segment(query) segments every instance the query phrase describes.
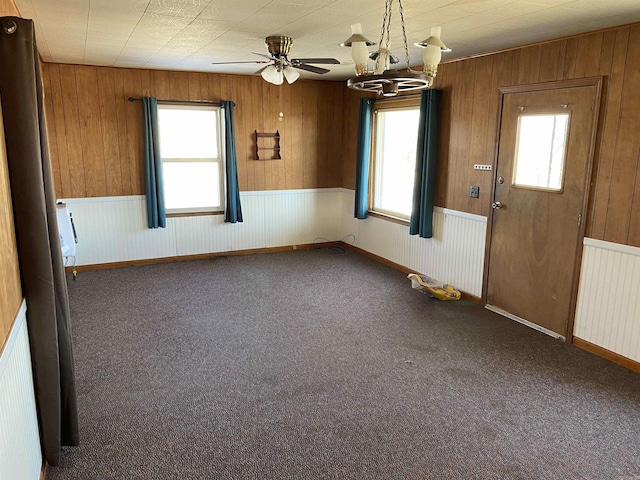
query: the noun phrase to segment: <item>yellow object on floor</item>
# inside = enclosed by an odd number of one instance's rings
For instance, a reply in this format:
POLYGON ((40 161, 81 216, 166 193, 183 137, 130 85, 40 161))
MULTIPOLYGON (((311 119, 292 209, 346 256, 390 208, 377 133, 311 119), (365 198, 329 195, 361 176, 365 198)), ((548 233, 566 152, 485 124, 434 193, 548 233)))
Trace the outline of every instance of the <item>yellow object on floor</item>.
POLYGON ((454 288, 447 284, 442 283, 428 277, 422 277, 416 274, 412 273, 407 276, 411 281, 413 289, 423 291, 423 293, 428 293, 434 297, 443 300, 459 300, 461 296, 460 291, 454 289, 454 288))

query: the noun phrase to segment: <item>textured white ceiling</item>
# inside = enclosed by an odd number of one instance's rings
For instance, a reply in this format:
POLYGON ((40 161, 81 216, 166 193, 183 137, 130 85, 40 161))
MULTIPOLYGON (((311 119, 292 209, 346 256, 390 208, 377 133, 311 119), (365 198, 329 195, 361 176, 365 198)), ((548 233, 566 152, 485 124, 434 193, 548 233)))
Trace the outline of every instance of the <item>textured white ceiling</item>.
MULTIPOLYGON (((253 60, 258 58, 250 52, 266 53, 263 39, 270 34, 290 35, 294 42, 290 57, 335 57, 344 64, 331 67, 332 73, 322 76, 304 73, 305 78, 344 79, 353 73, 349 49, 337 46, 350 35, 350 24, 360 22, 367 37, 378 43, 384 8, 384 0, 15 0, 23 17, 34 18, 40 53, 45 61, 65 63, 246 74, 254 73, 261 65, 211 65, 211 62, 253 60)), ((412 44, 428 37, 431 26, 442 25, 442 39, 454 51, 443 55, 443 61, 627 23, 640 21, 640 0, 402 0, 413 66, 421 63, 422 50, 412 44)), ((395 0, 392 27, 392 51, 403 60, 404 56, 397 4, 395 0)))

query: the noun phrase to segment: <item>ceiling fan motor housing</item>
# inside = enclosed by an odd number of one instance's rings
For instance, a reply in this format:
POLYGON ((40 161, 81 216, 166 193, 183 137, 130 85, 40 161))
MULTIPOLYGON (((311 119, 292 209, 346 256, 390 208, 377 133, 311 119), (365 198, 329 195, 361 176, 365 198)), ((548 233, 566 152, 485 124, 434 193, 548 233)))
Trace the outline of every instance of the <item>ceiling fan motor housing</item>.
POLYGON ((292 41, 291 37, 285 36, 276 35, 274 36, 268 36, 265 40, 265 44, 270 54, 276 58, 285 57, 290 53, 291 46, 293 42, 292 41))

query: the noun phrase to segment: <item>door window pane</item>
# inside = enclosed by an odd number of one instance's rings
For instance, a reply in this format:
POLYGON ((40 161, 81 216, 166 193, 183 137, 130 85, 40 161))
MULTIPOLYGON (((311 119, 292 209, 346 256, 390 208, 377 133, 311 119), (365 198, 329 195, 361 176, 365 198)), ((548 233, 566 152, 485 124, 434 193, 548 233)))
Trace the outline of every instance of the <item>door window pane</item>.
POLYGON ((514 185, 554 191, 561 191, 562 187, 569 120, 569 113, 555 114, 521 115, 518 120, 518 128, 514 167, 514 185))

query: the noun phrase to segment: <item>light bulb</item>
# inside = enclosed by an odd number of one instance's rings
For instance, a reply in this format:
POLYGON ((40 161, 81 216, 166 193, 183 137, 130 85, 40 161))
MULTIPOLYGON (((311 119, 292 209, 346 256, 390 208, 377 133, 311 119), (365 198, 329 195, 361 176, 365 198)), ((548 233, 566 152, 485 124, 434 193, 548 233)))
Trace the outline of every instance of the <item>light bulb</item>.
POLYGON ((376 66, 375 71, 376 74, 381 74, 385 72, 383 71, 389 70, 390 66, 390 59, 391 53, 389 49, 385 48, 381 48, 378 52, 379 57, 376 62, 376 66))
POLYGON ((438 66, 441 60, 442 54, 441 48, 436 45, 428 45, 424 50, 423 57, 424 71, 427 75, 434 76, 436 75, 438 66))

